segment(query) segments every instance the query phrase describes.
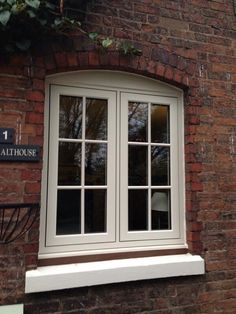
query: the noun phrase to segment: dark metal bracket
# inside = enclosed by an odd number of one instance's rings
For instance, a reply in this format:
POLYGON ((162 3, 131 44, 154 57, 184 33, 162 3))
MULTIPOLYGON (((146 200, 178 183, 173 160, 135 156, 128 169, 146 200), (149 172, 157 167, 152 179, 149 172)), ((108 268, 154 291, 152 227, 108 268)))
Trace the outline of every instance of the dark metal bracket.
POLYGON ((7 244, 12 242, 24 235, 28 231, 30 230, 37 217, 39 208, 39 203, 22 203, 20 204, 0 204, 0 244, 7 244))

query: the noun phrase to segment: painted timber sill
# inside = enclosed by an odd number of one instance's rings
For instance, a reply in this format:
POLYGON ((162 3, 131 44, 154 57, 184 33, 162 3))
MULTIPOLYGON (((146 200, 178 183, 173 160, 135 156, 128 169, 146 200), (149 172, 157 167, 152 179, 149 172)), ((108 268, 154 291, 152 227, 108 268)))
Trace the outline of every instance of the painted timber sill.
POLYGON ((199 255, 183 254, 178 255, 160 256, 154 257, 136 258, 104 261, 53 266, 40 267, 35 270, 33 270, 26 272, 26 279, 25 292, 30 293, 57 290, 105 284, 151 279, 195 275, 200 275, 205 273, 204 261, 199 255))

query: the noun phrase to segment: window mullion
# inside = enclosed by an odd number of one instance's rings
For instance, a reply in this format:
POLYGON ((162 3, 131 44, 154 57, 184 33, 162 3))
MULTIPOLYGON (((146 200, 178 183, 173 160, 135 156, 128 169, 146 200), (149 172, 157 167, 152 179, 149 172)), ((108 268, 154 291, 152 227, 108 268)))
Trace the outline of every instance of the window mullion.
POLYGON ((84 190, 85 182, 85 128, 86 110, 86 99, 87 98, 83 97, 83 108, 82 113, 83 111, 82 118, 82 147, 81 166, 81 234, 84 234, 85 226, 84 227, 85 217, 85 188, 84 190))
POLYGON ((151 228, 151 103, 148 103, 148 229, 150 232, 151 228))

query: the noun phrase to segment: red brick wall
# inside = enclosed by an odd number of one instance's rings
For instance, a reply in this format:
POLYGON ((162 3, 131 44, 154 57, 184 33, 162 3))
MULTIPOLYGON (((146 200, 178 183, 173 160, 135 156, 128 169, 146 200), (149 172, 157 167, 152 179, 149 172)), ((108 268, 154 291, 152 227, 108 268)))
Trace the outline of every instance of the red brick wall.
MULTIPOLYGON (((2 127, 12 127, 18 130, 17 139, 22 144, 34 144, 43 145, 44 92, 44 79, 47 74, 84 69, 111 69, 132 72, 155 78, 178 86, 185 90, 185 133, 187 238, 190 252, 200 254, 206 259, 206 275, 197 277, 157 280, 64 291, 24 296, 24 270, 37 267, 38 235, 38 223, 34 224, 34 229, 16 243, 5 246, 0 245, 0 269, 1 275, 0 304, 25 301, 25 313, 181 313, 236 313, 236 129, 236 19, 233 6, 234 0, 146 0, 114 1, 98 0, 88 1, 89 13, 86 17, 87 28, 112 36, 132 40, 143 50, 142 57, 124 57, 115 52, 103 53, 96 50, 80 36, 73 36, 74 43, 72 48, 70 43, 51 43, 40 45, 32 58, 21 55, 11 58, 9 62, 0 60, 0 123, 2 127)), ((36 202, 40 200, 42 162, 37 163, 0 163, 0 199, 1 203, 12 202, 36 202)))

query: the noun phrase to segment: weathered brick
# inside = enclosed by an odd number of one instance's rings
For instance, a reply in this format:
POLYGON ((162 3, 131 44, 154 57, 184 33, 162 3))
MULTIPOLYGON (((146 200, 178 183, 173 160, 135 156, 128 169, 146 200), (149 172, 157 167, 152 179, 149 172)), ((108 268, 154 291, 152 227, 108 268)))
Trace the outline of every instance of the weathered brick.
POLYGON ((89 59, 89 65, 94 66, 98 66, 99 64, 99 56, 97 52, 89 52, 89 56, 88 61, 89 59))
POLYGON ((26 183, 25 186, 25 193, 28 194, 39 194, 40 192, 41 184, 38 182, 29 182, 31 183, 26 183))
POLYGON ((89 66, 88 65, 89 61, 88 57, 88 53, 87 52, 83 52, 79 54, 79 64, 83 67, 89 66))
POLYGON ((43 102, 44 100, 44 92, 42 91, 34 91, 28 90, 30 91, 27 91, 25 96, 27 100, 31 101, 35 101, 38 102, 36 101, 43 102))
POLYGON ((43 114, 39 113, 30 112, 26 114, 26 122, 33 124, 43 124, 44 119, 43 114))
POLYGON ((67 58, 68 66, 70 67, 74 67, 78 66, 78 56, 76 52, 68 52, 67 54, 67 58))
POLYGON ((68 65, 67 62, 66 53, 64 52, 58 52, 56 53, 55 54, 55 58, 56 64, 58 68, 63 68, 67 66, 68 65))

